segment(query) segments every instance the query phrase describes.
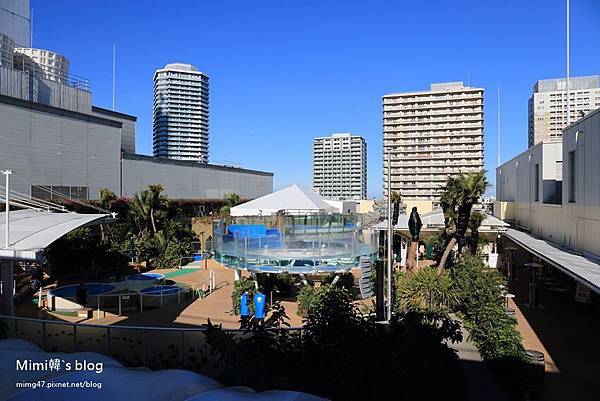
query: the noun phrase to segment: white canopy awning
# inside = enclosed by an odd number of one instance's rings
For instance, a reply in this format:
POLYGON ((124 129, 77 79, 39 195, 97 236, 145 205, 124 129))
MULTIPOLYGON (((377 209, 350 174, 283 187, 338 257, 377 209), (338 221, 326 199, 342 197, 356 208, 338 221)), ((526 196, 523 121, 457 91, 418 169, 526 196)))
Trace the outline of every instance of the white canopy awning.
POLYGON ((600 295, 600 265, 589 260, 582 256, 568 252, 557 245, 545 240, 536 238, 524 232, 513 229, 509 229, 506 234, 510 239, 532 254, 570 276, 576 281, 581 283, 591 289, 600 295))
POLYGON ((309 190, 304 190, 297 185, 293 185, 275 192, 231 208, 230 212, 231 216, 266 216, 274 214, 281 210, 289 211, 291 213, 302 214, 324 212, 338 212, 339 209, 327 203, 322 196, 309 190))
POLYGON ((99 224, 111 219, 110 215, 102 214, 56 213, 29 209, 10 211, 9 216, 9 248, 5 249, 5 222, 6 216, 5 212, 0 213, 0 259, 23 260, 40 260, 42 250, 59 238, 73 230, 81 227, 99 224))
MULTIPOLYGON (((430 212, 419 215, 423 225, 422 230, 437 230, 445 226, 443 210, 438 208, 430 212)), ((503 232, 507 230, 510 225, 491 215, 485 214, 479 230, 481 232, 503 232)), ((400 214, 398 220, 398 224, 394 226, 394 230, 407 230, 409 229, 408 225, 409 215, 404 214, 400 214)), ((382 230, 387 230, 387 221, 383 221, 374 226, 375 229, 382 230)))

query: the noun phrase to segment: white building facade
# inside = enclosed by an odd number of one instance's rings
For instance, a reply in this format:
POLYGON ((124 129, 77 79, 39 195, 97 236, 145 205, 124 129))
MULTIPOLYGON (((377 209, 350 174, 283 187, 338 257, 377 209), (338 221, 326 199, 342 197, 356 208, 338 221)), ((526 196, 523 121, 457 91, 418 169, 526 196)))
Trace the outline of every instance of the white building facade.
POLYGON ((535 235, 579 252, 600 256, 600 176, 600 109, 590 113, 568 127, 563 132, 562 142, 539 143, 496 169, 496 202, 493 213, 498 217, 514 223, 535 235))
POLYGON ((582 114, 586 114, 593 110, 600 108, 600 75, 592 76, 574 77, 569 79, 569 96, 570 100, 569 111, 569 121, 567 121, 567 104, 566 78, 550 79, 537 81, 533 88, 533 92, 528 103, 528 142, 529 148, 541 142, 560 141, 565 127, 581 118, 582 114))
POLYGON ((155 157, 166 158, 207 163, 209 155, 209 77, 190 64, 173 63, 175 64, 168 64, 162 69, 157 70, 154 75, 153 144, 153 152, 155 157))
POLYGON ((325 198, 338 200, 351 199, 365 199, 367 195, 367 145, 364 138, 347 133, 341 133, 326 137, 315 138, 313 144, 313 189, 325 198))
POLYGON ((388 157, 391 157, 391 190, 401 192, 403 201, 429 203, 435 206, 439 200, 440 189, 449 175, 477 171, 483 169, 484 143, 483 122, 484 89, 464 86, 462 82, 432 84, 429 91, 394 93, 383 96, 383 128, 384 196, 387 197, 388 168, 388 157))

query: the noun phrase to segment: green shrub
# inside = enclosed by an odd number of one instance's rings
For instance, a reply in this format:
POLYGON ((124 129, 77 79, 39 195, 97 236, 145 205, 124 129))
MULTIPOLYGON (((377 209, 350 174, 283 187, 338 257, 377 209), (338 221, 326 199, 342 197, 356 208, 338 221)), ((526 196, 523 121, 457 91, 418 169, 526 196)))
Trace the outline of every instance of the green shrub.
POLYGON ((451 273, 459 303, 457 310, 461 315, 472 340, 478 349, 483 360, 493 366, 500 377, 514 389, 522 388, 526 380, 524 367, 526 359, 526 355, 522 342, 522 337, 516 326, 516 319, 506 314, 502 292, 502 285, 506 283, 498 271, 487 269, 481 258, 477 256, 465 255, 453 266, 451 273))
POLYGON ((303 316, 307 315, 310 310, 315 306, 318 299, 318 289, 310 285, 304 285, 300 290, 297 297, 298 309, 298 315, 303 316))
POLYGON ((252 301, 254 296, 256 292, 255 282, 244 277, 242 277, 234 283, 233 294, 232 292, 233 313, 238 316, 240 312, 240 307, 241 295, 247 290, 247 299, 249 307, 251 313, 254 313, 254 305, 252 301))
POLYGON ((273 292, 284 298, 291 297, 294 293, 294 287, 295 281, 293 275, 280 273, 276 274, 261 273, 257 275, 257 281, 259 286, 265 294, 269 294, 273 292))
POLYGON ((458 299, 453 288, 453 283, 449 274, 445 271, 438 274, 438 270, 430 267, 425 267, 411 274, 400 275, 396 283, 396 308, 398 312, 403 313, 411 312, 442 315, 447 315, 456 304, 458 299))
MULTIPOLYGON (((350 272, 340 273, 339 275, 340 277, 335 285, 344 289, 350 292, 354 289, 354 275, 350 272)), ((338 274, 334 273, 331 273, 325 277, 322 281, 322 285, 327 285, 332 284, 335 278, 338 274)))

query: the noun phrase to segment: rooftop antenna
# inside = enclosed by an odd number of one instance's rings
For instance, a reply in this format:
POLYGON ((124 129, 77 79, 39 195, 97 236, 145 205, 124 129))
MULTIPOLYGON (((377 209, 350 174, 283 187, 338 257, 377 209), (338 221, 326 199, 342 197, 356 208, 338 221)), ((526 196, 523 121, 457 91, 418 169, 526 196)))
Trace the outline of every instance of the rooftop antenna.
POLYGON ((501 162, 500 157, 500 131, 501 126, 500 115, 500 88, 498 85, 497 92, 497 166, 500 166, 501 162))
POLYGON ((112 74, 112 109, 114 112, 115 108, 115 75, 116 55, 116 45, 117 44, 113 43, 113 53, 112 74))
POLYGON ((32 48, 34 47, 33 42, 33 7, 31 7, 30 14, 30 47, 32 48))
POLYGON ((566 0, 566 94, 567 98, 566 103, 566 119, 567 121, 566 126, 570 125, 570 0, 566 0))

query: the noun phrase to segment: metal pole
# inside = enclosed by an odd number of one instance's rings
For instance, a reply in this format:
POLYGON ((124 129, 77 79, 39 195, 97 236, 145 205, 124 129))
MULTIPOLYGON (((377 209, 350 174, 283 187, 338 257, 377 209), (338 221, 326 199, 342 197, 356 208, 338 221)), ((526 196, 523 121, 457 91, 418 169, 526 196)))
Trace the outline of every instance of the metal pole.
POLYGON ((570 0, 566 0, 566 94, 567 98, 566 103, 566 117, 567 121, 565 127, 570 124, 570 0))
POLYGON ((115 108, 115 74, 116 54, 116 44, 113 44, 113 56, 112 75, 112 109, 114 112, 115 108))
POLYGON ((501 125, 500 118, 500 87, 498 87, 497 90, 497 167, 500 166, 501 162, 500 151, 500 129, 501 125))
POLYGON ((387 276, 388 280, 387 287, 387 299, 388 303, 387 308, 387 321, 390 322, 392 315, 392 248, 393 232, 392 215, 391 192, 391 151, 388 154, 388 183, 387 187, 388 189, 387 193, 388 197, 388 217, 387 260, 387 276))
POLYGON ((5 175, 5 249, 8 249, 10 245, 9 234, 10 218, 9 220, 10 210, 10 176, 12 173, 12 171, 7 169, 1 173, 5 175))
POLYGON ((121 295, 118 295, 119 301, 119 316, 121 316, 122 312, 122 299, 121 295))

